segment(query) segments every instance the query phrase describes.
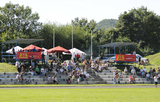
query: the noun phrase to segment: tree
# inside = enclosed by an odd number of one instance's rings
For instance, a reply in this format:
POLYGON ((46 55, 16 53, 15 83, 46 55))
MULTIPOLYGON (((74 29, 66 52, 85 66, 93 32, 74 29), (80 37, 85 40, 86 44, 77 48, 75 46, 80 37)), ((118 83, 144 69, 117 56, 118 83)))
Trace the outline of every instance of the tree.
MULTIPOLYGON (((147 8, 142 6, 141 8, 135 9, 135 8, 131 10, 127 13, 126 11, 122 14, 119 16, 119 20, 116 26, 118 32, 120 36, 129 38, 132 42, 134 42, 141 45, 139 46, 143 49, 148 46, 148 47, 157 51, 159 50, 158 46, 160 43, 160 24, 160 20, 158 15, 156 15, 153 11, 149 11, 147 8)), ((152 50, 147 50, 150 51, 152 50)))
POLYGON ((13 4, 10 2, 11 3, 7 3, 4 7, 0 7, 0 36, 2 33, 6 33, 7 34, 6 39, 22 38, 31 38, 35 37, 37 33, 41 26, 41 23, 39 22, 38 21, 39 18, 38 13, 32 13, 31 7, 30 9, 27 5, 27 7, 21 6, 18 4, 13 4))

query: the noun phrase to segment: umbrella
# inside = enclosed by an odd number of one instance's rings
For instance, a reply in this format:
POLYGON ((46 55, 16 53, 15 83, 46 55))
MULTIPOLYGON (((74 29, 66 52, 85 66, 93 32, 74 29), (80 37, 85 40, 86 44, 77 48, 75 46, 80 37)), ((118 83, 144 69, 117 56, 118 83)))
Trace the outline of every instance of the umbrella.
POLYGON ((28 46, 23 49, 23 51, 26 50, 31 50, 35 48, 37 51, 43 51, 45 50, 41 48, 31 44, 31 45, 28 46))
POLYGON ((53 51, 56 52, 63 52, 70 53, 70 51, 60 46, 59 46, 52 48, 46 51, 49 53, 52 53, 53 51))
MULTIPOLYGON (((21 48, 23 47, 17 46, 15 48, 14 46, 15 52, 16 53, 24 48, 21 48)), ((8 53, 12 54, 13 53, 12 48, 6 51, 6 53, 8 53)))
MULTIPOLYGON (((83 52, 83 55, 86 55, 86 53, 76 48, 71 49, 68 51, 72 52, 70 54, 72 54, 74 52, 76 55, 77 53, 81 55, 83 52)), ((63 54, 69 54, 67 53, 63 52, 63 54)))

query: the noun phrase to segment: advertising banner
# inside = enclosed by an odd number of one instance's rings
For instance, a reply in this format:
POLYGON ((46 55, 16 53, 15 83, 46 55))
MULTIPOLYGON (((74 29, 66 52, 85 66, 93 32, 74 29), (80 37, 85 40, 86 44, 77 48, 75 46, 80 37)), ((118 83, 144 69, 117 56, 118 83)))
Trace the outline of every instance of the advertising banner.
POLYGON ((120 54, 116 54, 115 62, 116 61, 125 61, 132 62, 136 61, 136 55, 130 55, 120 54))
POLYGON ((34 59, 41 59, 41 52, 17 52, 17 59, 31 59, 32 55, 34 59))

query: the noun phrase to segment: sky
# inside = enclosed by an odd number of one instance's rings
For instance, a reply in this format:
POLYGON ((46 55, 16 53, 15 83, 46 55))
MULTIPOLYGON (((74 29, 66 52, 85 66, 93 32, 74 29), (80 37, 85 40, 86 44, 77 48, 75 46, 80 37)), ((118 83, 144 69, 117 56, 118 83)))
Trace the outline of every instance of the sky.
POLYGON ((139 8, 142 6, 149 8, 147 9, 151 11, 152 11, 158 15, 160 15, 160 0, 0 0, 0 7, 6 6, 5 5, 5 4, 10 2, 14 4, 24 5, 25 7, 28 6, 31 8, 33 13, 38 13, 40 17, 39 22, 46 23, 51 22, 55 22, 59 24, 70 24, 71 22, 72 19, 73 21, 76 17, 83 18, 87 18, 88 20, 89 21, 93 19, 98 23, 99 22, 104 19, 118 19, 119 15, 123 13, 124 11, 128 11, 134 8, 139 8))

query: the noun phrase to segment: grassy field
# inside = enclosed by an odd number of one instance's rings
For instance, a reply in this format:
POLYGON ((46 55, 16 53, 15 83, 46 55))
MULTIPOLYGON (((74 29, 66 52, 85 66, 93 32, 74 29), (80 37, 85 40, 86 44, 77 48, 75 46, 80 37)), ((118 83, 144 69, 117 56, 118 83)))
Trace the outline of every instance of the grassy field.
POLYGON ((0 63, 0 72, 17 72, 16 69, 17 68, 13 65, 6 63, 0 63))
POLYGON ((159 97, 160 95, 159 90, 160 92, 160 88, 109 88, 104 88, 102 89, 0 89, 0 102, 158 102, 160 98, 159 97))

